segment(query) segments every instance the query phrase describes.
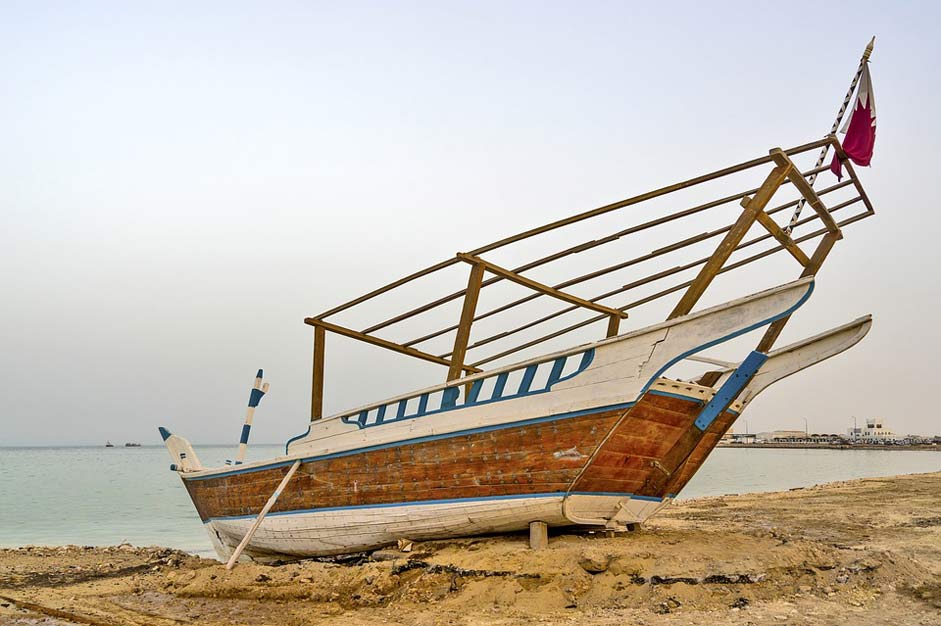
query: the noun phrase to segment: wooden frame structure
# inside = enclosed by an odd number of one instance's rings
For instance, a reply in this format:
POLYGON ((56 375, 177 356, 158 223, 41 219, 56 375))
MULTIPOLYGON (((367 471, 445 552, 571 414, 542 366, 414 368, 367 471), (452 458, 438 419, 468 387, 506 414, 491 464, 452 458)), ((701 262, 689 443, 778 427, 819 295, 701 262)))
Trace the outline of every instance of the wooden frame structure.
MULTIPOLYGON (((457 381, 461 376, 482 371, 482 366, 602 320, 606 321, 606 337, 618 335, 621 321, 629 316, 627 311, 683 290, 683 294, 668 318, 689 314, 717 276, 784 250, 803 267, 801 276, 816 275, 836 241, 842 238, 842 228, 874 214, 874 208, 834 134, 823 139, 785 150, 773 148, 768 155, 540 226, 478 248, 423 269, 304 321, 314 327, 311 409, 311 420, 323 417, 325 346, 327 331, 449 368, 446 381, 457 381), (552 231, 769 164, 773 166, 760 185, 675 212, 552 253, 508 270, 480 256, 486 253, 552 231), (549 286, 526 276, 524 272, 659 226, 738 201, 744 209, 733 224, 689 237, 645 254, 549 286), (466 287, 360 330, 354 330, 326 320, 332 317, 418 279, 460 263, 471 265, 466 287), (645 275, 625 285, 590 298, 582 298, 565 291, 569 287, 670 254, 721 235, 722 240, 710 256, 645 275), (471 342, 471 331, 474 323, 532 301, 545 295, 565 303, 566 307, 494 335, 471 342), (377 337, 374 333, 457 300, 463 300, 458 322, 403 343, 377 337), (468 353, 579 309, 597 314, 592 317, 468 364, 468 353), (791 159, 827 145, 833 146, 847 173, 847 179, 816 192, 807 179, 829 168, 823 165, 802 172, 791 159), (481 290, 503 280, 521 285, 534 293, 484 312, 477 311, 481 290), (819 219, 822 227, 794 239, 771 217, 804 201, 814 209, 814 214, 795 223, 800 227, 819 219), (673 284, 657 292, 619 306, 603 305, 600 301, 673 276, 700 267, 695 279, 673 284), (415 346, 454 332, 452 351, 436 355, 415 346), (782 185, 792 185, 799 195, 797 199, 768 209, 771 200, 782 185), (772 239, 776 245, 729 264, 732 254, 772 239), (855 191, 853 197, 827 207, 821 197, 851 186, 855 191), (863 210, 838 221, 832 214, 862 202, 863 210), (745 239, 756 222, 766 231, 763 235, 745 239), (799 244, 820 238, 809 256, 799 244)), ((766 352, 771 348, 787 322, 787 317, 772 324, 759 342, 758 351, 766 352)))

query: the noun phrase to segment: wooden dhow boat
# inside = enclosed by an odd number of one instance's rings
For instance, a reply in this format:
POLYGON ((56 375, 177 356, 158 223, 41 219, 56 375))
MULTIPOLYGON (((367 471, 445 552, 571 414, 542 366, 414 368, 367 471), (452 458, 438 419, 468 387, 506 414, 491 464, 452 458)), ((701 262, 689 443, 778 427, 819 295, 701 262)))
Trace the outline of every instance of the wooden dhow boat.
POLYGON ((874 214, 872 205, 835 134, 767 155, 525 231, 444 261, 304 321, 314 328, 311 416, 307 431, 287 441, 283 457, 243 463, 253 412, 267 388, 258 373, 237 459, 230 465, 205 469, 187 440, 160 429, 177 470, 221 558, 233 563, 241 554, 256 559, 334 555, 375 549, 403 539, 421 540, 566 526, 619 530, 647 519, 679 494, 738 416, 768 385, 855 346, 871 327, 867 316, 779 349, 773 347, 791 316, 811 298, 817 274, 846 227, 874 214), (326 335, 354 339, 448 369, 440 384, 323 416, 326 335), (412 302, 412 308, 357 331, 335 319, 376 302, 412 302), (462 264, 470 270, 460 288, 415 306, 413 299, 388 296, 422 282, 440 288, 462 264), (847 178, 818 191, 811 185, 831 148, 845 167, 847 178), (424 316, 456 314, 451 324, 406 340, 388 338, 394 326, 403 334, 424 316), (747 278, 768 282, 773 286, 697 310, 708 289, 733 294, 747 278), (666 320, 625 331, 621 327, 629 312, 665 313, 666 320), (801 267, 799 279, 780 284, 781 251, 801 267), (776 220, 807 203, 814 212, 783 227, 776 220), (540 238, 555 245, 549 253, 520 262, 540 238), (607 263, 572 278, 571 268, 588 266, 586 259, 607 263), (562 302, 562 307, 534 312, 532 305, 562 302), (705 353, 723 349, 737 358, 721 359, 705 353), (483 337, 471 334, 480 328, 497 330, 483 337), (510 294, 500 286, 524 290, 524 296, 510 294), (577 238, 558 248, 563 233, 577 238), (495 323, 499 317, 516 321, 511 327, 495 323), (614 286, 601 291, 601 280, 614 281, 614 286), (819 153, 815 166, 801 164, 819 153), (514 260, 510 270, 497 257, 514 260))

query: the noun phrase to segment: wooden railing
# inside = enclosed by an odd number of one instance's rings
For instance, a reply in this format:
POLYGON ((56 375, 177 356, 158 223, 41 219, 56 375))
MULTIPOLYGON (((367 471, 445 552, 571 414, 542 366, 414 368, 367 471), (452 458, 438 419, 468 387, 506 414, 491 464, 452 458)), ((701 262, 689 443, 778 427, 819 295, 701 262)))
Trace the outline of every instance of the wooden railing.
MULTIPOLYGON (((304 321, 315 328, 311 407, 311 419, 322 418, 326 331, 447 367, 447 382, 481 371, 481 367, 602 320, 606 321, 605 336, 615 336, 630 310, 678 292, 683 292, 668 318, 689 314, 716 277, 784 250, 802 266, 801 276, 816 275, 836 241, 842 238, 842 228, 873 214, 873 207, 835 135, 786 150, 772 149, 769 155, 537 227, 464 253, 421 270, 304 321), (558 250, 508 270, 480 255, 628 207, 700 186, 767 165, 774 165, 759 186, 728 194, 558 250), (522 273, 679 220, 703 213, 738 201, 744 208, 734 223, 674 242, 644 254, 548 286, 522 273), (466 287, 356 331, 326 319, 459 263, 471 265, 466 287), (586 299, 567 291, 570 287, 669 255, 720 236, 722 240, 711 255, 654 271, 623 285, 586 299), (473 324, 545 296, 564 302, 566 306, 498 333, 470 342, 473 324), (407 341, 398 342, 378 337, 375 333, 458 300, 463 300, 458 322, 407 341), (805 179, 828 169, 822 166, 801 172, 791 159, 830 144, 847 170, 847 179, 816 192, 805 179), (534 328, 573 311, 581 310, 596 314, 574 324, 468 362, 468 353, 534 328), (477 310, 481 290, 500 281, 510 281, 531 290, 530 294, 481 312, 477 310), (823 227, 794 238, 772 218, 804 200, 814 209, 814 214, 795 223, 798 228, 819 220, 823 227), (697 268, 697 277, 668 286, 656 292, 615 307, 600 302, 697 268), (415 347, 454 332, 451 351, 439 355, 415 347), (767 209, 778 189, 788 184, 800 194, 796 199, 767 209), (731 263, 732 254, 771 240, 777 245, 731 263), (822 199, 853 187, 855 194, 828 207, 822 199), (766 231, 763 235, 745 239, 755 222, 766 231), (862 205, 861 209, 838 221, 833 214, 862 205), (799 244, 818 239, 815 249, 808 255, 799 244)), ((786 318, 771 324, 757 347, 762 352, 770 349, 787 322, 786 318)))

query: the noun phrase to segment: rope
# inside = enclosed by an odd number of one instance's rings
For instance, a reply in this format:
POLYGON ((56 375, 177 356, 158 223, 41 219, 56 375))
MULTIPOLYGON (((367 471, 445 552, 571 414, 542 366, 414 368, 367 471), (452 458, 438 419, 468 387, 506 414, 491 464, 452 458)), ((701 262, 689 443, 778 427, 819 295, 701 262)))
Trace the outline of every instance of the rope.
MULTIPOLYGON (((830 131, 831 136, 836 133, 851 101, 864 68, 869 59, 873 49, 875 37, 873 37, 864 51, 857 70, 830 131)), ((789 236, 797 223, 801 212, 806 202, 806 198, 801 197, 790 220, 788 226, 783 230, 789 236)), ((826 144, 822 148, 815 165, 815 170, 823 165, 831 144, 826 144)), ((814 172, 808 179, 809 186, 814 186, 818 173, 814 172)))

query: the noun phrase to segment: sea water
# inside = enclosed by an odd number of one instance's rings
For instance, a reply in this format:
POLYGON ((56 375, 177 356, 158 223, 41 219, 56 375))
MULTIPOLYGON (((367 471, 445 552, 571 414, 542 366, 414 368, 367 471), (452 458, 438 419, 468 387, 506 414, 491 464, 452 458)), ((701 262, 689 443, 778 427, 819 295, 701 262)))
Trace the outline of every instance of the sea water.
MULTIPOLYGON (((212 554, 209 539, 178 476, 169 470, 170 459, 163 445, 134 448, 74 447, 28 448, 0 448, 0 547, 30 544, 61 545, 108 545, 122 543, 168 546, 208 556, 212 554)), ((780 490, 855 478, 941 471, 941 451, 786 449, 746 449, 722 448, 716 449, 679 497, 688 498, 700 496, 780 490)), ((232 446, 196 446, 201 459, 206 466, 220 465, 236 452, 232 446)), ((283 445, 256 445, 249 448, 249 460, 270 458, 284 452, 283 445)))

